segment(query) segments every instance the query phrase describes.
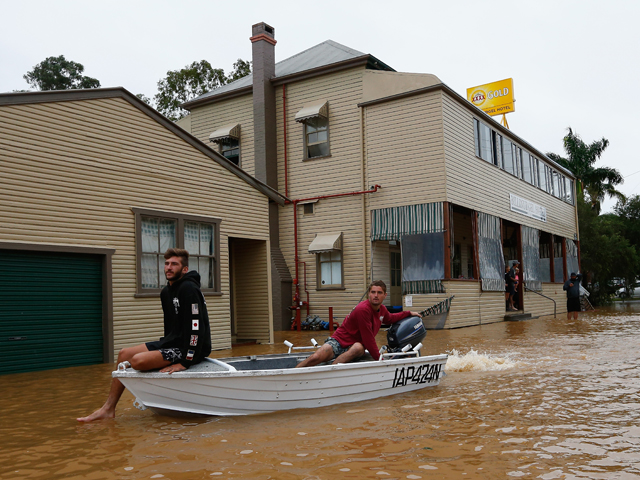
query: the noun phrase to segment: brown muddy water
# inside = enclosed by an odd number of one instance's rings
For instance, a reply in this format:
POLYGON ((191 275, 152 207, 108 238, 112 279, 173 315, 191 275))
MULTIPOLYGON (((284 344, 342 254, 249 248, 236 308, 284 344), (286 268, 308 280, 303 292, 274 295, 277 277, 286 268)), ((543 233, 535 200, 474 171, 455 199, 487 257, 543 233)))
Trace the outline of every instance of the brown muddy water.
MULTIPOLYGON (((133 408, 131 394, 125 392, 115 419, 79 425, 74 418, 89 413, 102 404, 108 389, 112 364, 0 376, 0 434, 0 479, 173 479, 236 478, 249 479, 411 479, 456 478, 629 479, 640 478, 640 303, 630 303, 581 315, 578 321, 567 321, 565 315, 428 333, 423 354, 450 353, 445 376, 438 387, 362 403, 245 417, 172 418, 133 408)), ((280 342, 286 338, 297 344, 307 344, 310 338, 325 339, 324 332, 283 332, 275 345, 245 347, 216 352, 212 356, 286 351, 280 342)), ((385 343, 383 333, 377 343, 385 343)))

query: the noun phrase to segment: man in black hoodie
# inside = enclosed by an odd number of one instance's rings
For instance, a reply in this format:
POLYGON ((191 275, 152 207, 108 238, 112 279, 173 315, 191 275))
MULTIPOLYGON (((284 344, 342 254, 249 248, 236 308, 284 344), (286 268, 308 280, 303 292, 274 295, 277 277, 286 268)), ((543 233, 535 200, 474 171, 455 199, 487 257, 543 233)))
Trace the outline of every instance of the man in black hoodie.
MULTIPOLYGON (((195 271, 188 271, 188 261, 189 253, 183 249, 172 248, 165 252, 165 276, 168 282, 161 292, 161 300, 164 316, 164 335, 160 340, 122 349, 118 356, 118 363, 128 361, 134 369, 143 371, 157 369, 162 373, 171 373, 186 369, 207 357, 211 351, 211 342, 209 322, 204 297, 200 290, 200 275, 195 271)), ((115 408, 124 390, 124 386, 117 378, 112 379, 110 393, 104 405, 98 410, 86 417, 76 419, 83 422, 115 417, 115 408)))

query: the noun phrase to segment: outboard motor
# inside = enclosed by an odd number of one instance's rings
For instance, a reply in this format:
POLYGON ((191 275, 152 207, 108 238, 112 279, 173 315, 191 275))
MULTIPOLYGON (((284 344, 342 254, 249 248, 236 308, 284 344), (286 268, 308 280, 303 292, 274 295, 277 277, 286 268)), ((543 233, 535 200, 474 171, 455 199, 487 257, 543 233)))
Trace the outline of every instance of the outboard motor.
POLYGON ((406 345, 410 344, 413 349, 426 335, 426 330, 421 318, 417 316, 410 316, 395 323, 388 329, 387 334, 388 348, 390 353, 400 352, 406 345))

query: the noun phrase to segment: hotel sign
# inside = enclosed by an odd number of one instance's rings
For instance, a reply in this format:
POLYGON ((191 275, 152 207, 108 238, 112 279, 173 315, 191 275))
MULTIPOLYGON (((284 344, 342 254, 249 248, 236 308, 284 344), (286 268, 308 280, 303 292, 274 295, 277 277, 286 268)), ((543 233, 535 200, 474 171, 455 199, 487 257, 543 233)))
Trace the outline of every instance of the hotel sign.
POLYGON ((499 115, 514 112, 515 108, 513 94, 513 78, 507 79, 478 86, 467 89, 467 99, 487 114, 491 116, 499 115))
POLYGON ((511 210, 515 212, 519 213, 538 220, 545 222, 547 221, 547 215, 546 208, 530 201, 517 196, 513 194, 510 194, 510 198, 511 210))

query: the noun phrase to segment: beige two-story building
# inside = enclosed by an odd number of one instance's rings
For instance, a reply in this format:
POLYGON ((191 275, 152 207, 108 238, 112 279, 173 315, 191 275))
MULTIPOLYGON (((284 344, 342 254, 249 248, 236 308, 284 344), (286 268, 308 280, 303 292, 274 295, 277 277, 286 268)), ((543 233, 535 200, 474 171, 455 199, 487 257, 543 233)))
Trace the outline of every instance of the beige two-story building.
POLYGON ((252 26, 253 74, 198 97, 184 105, 190 111, 191 133, 252 175, 293 201, 284 205, 272 204, 269 216, 275 328, 289 328, 292 297, 305 313, 327 318, 329 307, 334 307, 336 317, 342 319, 362 297, 371 279, 384 279, 390 291, 386 302, 390 307, 420 309, 454 296, 447 319, 438 327, 451 328, 505 320, 504 267, 517 260, 521 263, 520 286, 516 303, 521 313, 545 314, 564 311, 562 283, 578 267, 579 247, 573 175, 525 140, 487 116, 432 74, 399 73, 378 59, 329 40, 275 64, 275 29, 263 23, 252 26))

